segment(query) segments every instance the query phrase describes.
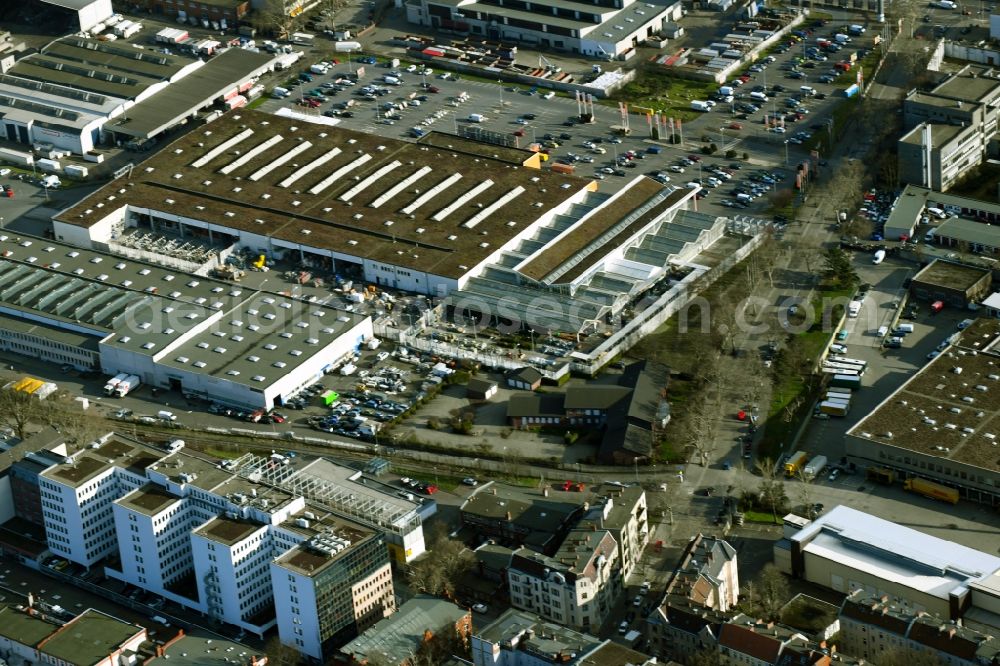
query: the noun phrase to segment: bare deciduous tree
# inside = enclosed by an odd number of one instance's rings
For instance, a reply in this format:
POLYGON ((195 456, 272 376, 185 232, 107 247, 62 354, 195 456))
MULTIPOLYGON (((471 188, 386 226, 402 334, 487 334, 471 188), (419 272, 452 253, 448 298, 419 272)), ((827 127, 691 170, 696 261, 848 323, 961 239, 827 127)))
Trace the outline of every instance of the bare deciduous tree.
POLYGON ((13 429, 17 437, 22 439, 26 436, 28 427, 32 422, 36 422, 42 413, 41 401, 30 394, 12 389, 0 389, 0 423, 13 429))

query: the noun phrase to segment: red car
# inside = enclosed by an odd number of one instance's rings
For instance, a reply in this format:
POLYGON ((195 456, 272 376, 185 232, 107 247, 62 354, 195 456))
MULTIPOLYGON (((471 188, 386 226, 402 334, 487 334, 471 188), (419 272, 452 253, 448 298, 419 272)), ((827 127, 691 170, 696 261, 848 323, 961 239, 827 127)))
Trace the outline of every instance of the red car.
POLYGON ((426 89, 431 93, 440 93, 440 88, 439 88, 435 86, 430 86, 426 89))
POLYGON ((691 160, 693 162, 699 162, 701 161, 701 157, 697 155, 692 154, 687 156, 687 159, 691 160))
POLYGON ((744 127, 739 123, 734 123, 736 122, 729 124, 728 129, 735 130, 740 130, 744 127))

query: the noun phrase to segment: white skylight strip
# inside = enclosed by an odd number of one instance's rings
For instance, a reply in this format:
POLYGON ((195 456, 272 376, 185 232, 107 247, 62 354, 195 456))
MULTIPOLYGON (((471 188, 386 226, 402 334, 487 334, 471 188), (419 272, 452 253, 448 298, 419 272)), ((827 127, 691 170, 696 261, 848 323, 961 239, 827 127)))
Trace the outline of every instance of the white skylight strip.
POLYGON ((488 217, 497 210, 520 195, 526 189, 521 186, 517 186, 492 204, 486 207, 462 225, 467 228, 473 228, 479 223, 488 217))
POLYGON ((460 196, 449 205, 432 216, 435 221, 442 221, 449 215, 463 205, 490 187, 495 183, 491 180, 487 179, 460 196))
POLYGON ((226 175, 249 162, 262 153, 280 143, 284 138, 280 135, 275 135, 245 153, 232 162, 220 169, 220 172, 226 175))
POLYGON ((299 169, 284 180, 279 183, 279 187, 286 188, 302 177, 329 161, 341 153, 340 148, 334 148, 310 163, 299 169))
POLYGON ((394 161, 385 165, 357 184, 338 198, 342 201, 349 201, 354 197, 395 169, 403 164, 398 161, 394 161))
POLYGON ((222 153, 248 138, 254 133, 252 129, 246 129, 204 154, 203 156, 192 163, 192 167, 200 168, 222 153))
POLYGON ((418 197, 415 201, 408 206, 403 208, 401 212, 407 215, 411 214, 416 210, 435 196, 461 179, 463 175, 456 173, 450 176, 439 184, 418 197))
POLYGON ((249 180, 253 181, 257 181, 275 169, 283 165, 298 155, 312 147, 313 143, 305 141, 277 158, 268 164, 259 169, 249 176, 249 180))
POLYGON ((351 171, 358 168, 372 159, 371 155, 365 153, 353 161, 343 166, 312 187, 308 192, 313 195, 318 194, 328 187, 334 182, 345 176, 351 171))
POLYGON ((432 171, 432 167, 424 166, 411 175, 390 188, 369 205, 373 208, 378 208, 395 196, 400 192, 419 180, 432 171))

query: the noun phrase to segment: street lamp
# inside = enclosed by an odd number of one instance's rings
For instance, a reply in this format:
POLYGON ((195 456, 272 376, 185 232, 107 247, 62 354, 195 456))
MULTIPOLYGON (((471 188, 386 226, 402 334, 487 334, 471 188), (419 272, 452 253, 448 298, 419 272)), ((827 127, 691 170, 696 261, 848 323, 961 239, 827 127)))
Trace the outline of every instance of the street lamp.
POLYGON ((501 110, 502 108, 504 103, 503 102, 503 89, 502 80, 498 78, 499 92, 499 99, 501 110))
POLYGON ((789 142, 786 138, 783 143, 784 143, 785 153, 785 165, 787 168, 789 156, 788 153, 788 146, 789 142))

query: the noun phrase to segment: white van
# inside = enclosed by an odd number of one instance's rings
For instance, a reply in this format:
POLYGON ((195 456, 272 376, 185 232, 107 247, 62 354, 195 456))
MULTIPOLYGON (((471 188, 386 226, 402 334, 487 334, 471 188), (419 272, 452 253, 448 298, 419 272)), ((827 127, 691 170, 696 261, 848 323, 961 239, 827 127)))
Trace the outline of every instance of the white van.
POLYGON ((390 75, 386 75, 382 78, 386 84, 397 86, 401 85, 401 80, 398 78, 390 75))
POLYGON ((816 90, 812 87, 807 85, 802 85, 804 86, 800 86, 800 92, 804 94, 809 96, 813 96, 816 94, 816 90))
POLYGON ((882 324, 877 330, 875 335, 879 338, 884 338, 889 332, 889 327, 882 324))
POLYGON ((886 255, 886 250, 881 250, 876 251, 873 257, 872 263, 875 265, 881 264, 883 262, 886 255))
POLYGON ((862 302, 857 300, 849 302, 848 311, 848 316, 851 318, 857 318, 862 306, 862 302))
POLYGON ((166 421, 176 421, 176 416, 172 412, 164 410, 160 410, 157 414, 157 418, 166 421))
POLYGON ((768 99, 767 95, 763 92, 754 91, 750 93, 750 97, 755 100, 758 101, 766 102, 768 99))
POLYGON ((926 209, 928 213, 939 219, 947 219, 947 213, 943 209, 934 207, 930 207, 926 209))
POLYGON ((935 236, 935 229, 930 229, 924 236, 924 241, 927 243, 933 243, 935 236))
POLYGON ((485 119, 483 115, 476 113, 471 113, 467 118, 469 122, 482 123, 485 119))
POLYGON ((906 323, 902 323, 897 325, 893 332, 897 335, 901 336, 910 334, 914 332, 914 328, 913 324, 906 323))

